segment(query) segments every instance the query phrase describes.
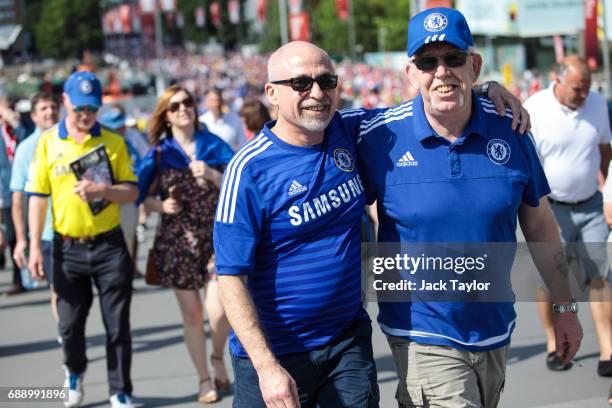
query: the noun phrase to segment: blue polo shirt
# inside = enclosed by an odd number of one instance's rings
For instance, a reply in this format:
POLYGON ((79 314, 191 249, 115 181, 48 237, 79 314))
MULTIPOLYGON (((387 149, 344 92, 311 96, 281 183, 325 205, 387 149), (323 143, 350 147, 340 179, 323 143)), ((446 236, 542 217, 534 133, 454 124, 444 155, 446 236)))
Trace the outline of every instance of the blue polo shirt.
MULTIPOLYGON (((516 242, 517 212, 522 203, 536 207, 540 198, 550 192, 531 137, 523 136, 511 130, 511 115, 499 117, 491 101, 473 95, 472 115, 462 135, 453 144, 437 135, 426 119, 421 96, 394 108, 370 111, 348 111, 342 114, 346 124, 359 134, 358 147, 359 166, 365 186, 368 204, 377 200, 380 242, 437 243, 516 242)), ((507 345, 515 325, 516 314, 512 302, 417 302, 384 303, 380 302, 378 320, 383 331, 388 334, 407 338, 422 343, 449 346, 472 351, 483 351, 507 345)))
MULTIPOLYGON (((326 130, 323 143, 308 148, 287 144, 270 130, 274 123, 267 124, 258 135, 235 155, 225 171, 214 227, 214 242, 217 270, 219 275, 248 275, 247 286, 252 298, 265 335, 275 355, 309 351, 329 344, 358 319, 368 317, 362 306, 360 282, 360 220, 365 204, 364 189, 357 170, 354 138, 345 132, 337 112, 326 130)), ((232 354, 242 357, 248 356, 233 332, 229 340, 232 354)))

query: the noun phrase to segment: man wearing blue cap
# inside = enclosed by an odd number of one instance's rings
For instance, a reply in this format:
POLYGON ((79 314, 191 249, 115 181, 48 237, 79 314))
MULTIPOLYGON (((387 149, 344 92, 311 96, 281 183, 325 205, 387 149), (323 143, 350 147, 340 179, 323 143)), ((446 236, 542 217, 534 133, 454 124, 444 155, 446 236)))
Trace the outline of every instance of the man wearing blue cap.
MULTIPOLYGON (((408 27, 408 54, 407 77, 420 92, 417 97, 394 108, 362 112, 350 111, 343 113, 345 123, 359 133, 358 160, 368 204, 377 203, 379 225, 378 242, 425 243, 464 243, 516 242, 517 215, 527 241, 546 242, 548 254, 534 253, 534 260, 541 273, 555 281, 557 353, 563 361, 570 361, 578 349, 583 333, 576 316, 576 303, 571 301, 558 230, 545 197, 550 191, 531 138, 522 136, 511 128, 512 115, 500 116, 489 99, 477 97, 472 86, 481 71, 482 57, 474 52, 470 30, 462 14, 454 9, 434 8, 419 13, 410 20, 408 27)), ((472 302, 456 297, 449 301, 428 301, 380 302, 378 321, 389 342, 400 379, 396 396, 401 407, 496 407, 504 385, 507 353, 516 318, 509 280, 509 268, 495 264, 496 273, 504 269, 502 290, 512 297, 484 302, 472 302)))
MULTIPOLYGON (((43 258, 41 248, 41 239, 49 195, 53 214, 53 280, 58 299, 59 328, 64 354, 65 384, 69 392, 65 406, 72 407, 79 406, 83 398, 83 378, 87 365, 85 333, 86 318, 93 300, 92 283, 98 288, 101 310, 107 335, 107 367, 111 407, 133 407, 131 400, 132 386, 130 374, 132 352, 129 319, 132 288, 133 267, 120 226, 120 212, 118 203, 134 202, 137 196, 136 177, 131 168, 131 162, 123 138, 101 127, 97 121, 97 112, 102 103, 100 82, 92 73, 81 71, 72 74, 64 85, 63 102, 67 112, 66 118, 40 136, 25 188, 30 195, 29 227, 31 231, 29 269, 36 278, 43 278, 43 258), (104 147, 111 173, 112 185, 83 178, 79 182, 71 168, 71 163, 100 147, 104 147), (94 213, 92 203, 100 204, 94 213)), ((91 178, 95 180, 100 174, 93 174, 91 178)))

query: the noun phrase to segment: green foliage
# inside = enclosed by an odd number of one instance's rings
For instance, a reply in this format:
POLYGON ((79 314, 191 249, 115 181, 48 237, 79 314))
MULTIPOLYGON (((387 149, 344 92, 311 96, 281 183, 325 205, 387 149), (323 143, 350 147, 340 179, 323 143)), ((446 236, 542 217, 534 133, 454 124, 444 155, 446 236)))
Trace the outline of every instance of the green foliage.
POLYGON ((41 2, 40 18, 34 25, 34 47, 37 53, 44 56, 57 57, 80 57, 84 49, 95 50, 101 50, 103 45, 103 35, 101 25, 101 12, 100 2, 96 0, 46 0, 41 2))
MULTIPOLYGON (((363 52, 378 51, 379 41, 379 30, 384 27, 386 31, 385 46, 385 51, 401 51, 405 49, 406 43, 406 28, 410 15, 410 0, 348 0, 353 2, 353 10, 357 50, 363 52)), ((303 0, 303 10, 310 10, 310 21, 312 37, 312 41, 334 55, 350 55, 349 44, 348 21, 343 21, 338 18, 336 6, 336 0, 303 0)), ((269 0, 268 5, 266 33, 260 44, 262 51, 272 50, 280 46, 280 32, 278 16, 278 0, 269 0)))

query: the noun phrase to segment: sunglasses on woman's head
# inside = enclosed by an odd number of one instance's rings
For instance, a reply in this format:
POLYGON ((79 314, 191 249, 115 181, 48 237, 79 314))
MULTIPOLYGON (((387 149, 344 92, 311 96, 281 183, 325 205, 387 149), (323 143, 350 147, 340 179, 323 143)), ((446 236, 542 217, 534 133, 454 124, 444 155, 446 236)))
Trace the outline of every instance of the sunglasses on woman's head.
POLYGON ((191 108, 195 105, 194 104, 193 100, 190 98, 186 98, 186 99, 179 101, 169 103, 167 110, 172 113, 176 112, 180 109, 180 105, 182 105, 187 109, 191 108))
POLYGON ((430 71, 435 70, 438 66, 441 59, 445 66, 449 68, 457 68, 462 66, 466 63, 467 59, 467 53, 459 51, 450 52, 450 53, 438 56, 434 55, 428 55, 414 58, 413 61, 417 68, 422 71, 430 71))
POLYGON ((322 90, 329 90, 337 88, 338 79, 338 75, 328 74, 324 74, 314 78, 306 76, 301 76, 292 78, 285 80, 271 81, 272 84, 289 85, 295 91, 300 92, 304 92, 309 91, 312 87, 313 83, 316 82, 322 90))

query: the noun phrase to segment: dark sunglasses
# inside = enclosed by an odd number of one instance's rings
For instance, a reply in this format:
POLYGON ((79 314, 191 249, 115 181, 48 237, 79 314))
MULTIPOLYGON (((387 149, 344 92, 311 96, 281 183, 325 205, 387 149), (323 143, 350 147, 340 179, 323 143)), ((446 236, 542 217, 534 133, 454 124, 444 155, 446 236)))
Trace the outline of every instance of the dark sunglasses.
POLYGON ((438 56, 431 55, 419 57, 415 57, 413 61, 417 68, 422 71, 430 71, 435 70, 438 66, 440 60, 442 60, 445 66, 449 68, 457 68, 462 66, 466 63, 467 57, 467 53, 461 52, 452 52, 447 54, 438 56))
POLYGON ((191 108, 195 105, 194 104, 193 100, 190 98, 183 99, 185 100, 170 103, 167 108, 168 111, 172 113, 176 112, 180 109, 180 105, 182 105, 187 109, 191 108))
POLYGON ((314 78, 306 76, 301 76, 285 80, 271 81, 272 84, 286 85, 290 85, 293 90, 299 92, 304 92, 309 91, 312 87, 313 83, 316 82, 322 90, 329 90, 337 88, 338 79, 338 75, 328 74, 324 74, 314 78))
POLYGON ((82 112, 86 111, 90 113, 97 113, 100 107, 88 105, 84 105, 82 106, 76 106, 74 107, 74 111, 78 113, 82 113, 82 112))

